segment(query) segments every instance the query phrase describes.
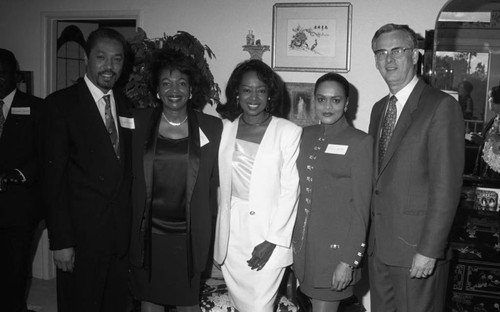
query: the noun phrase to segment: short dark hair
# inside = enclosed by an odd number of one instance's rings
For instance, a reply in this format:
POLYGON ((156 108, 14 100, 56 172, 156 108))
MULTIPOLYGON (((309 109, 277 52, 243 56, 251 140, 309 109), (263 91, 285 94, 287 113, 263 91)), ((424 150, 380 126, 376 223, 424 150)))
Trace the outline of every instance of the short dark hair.
POLYGON ((347 99, 349 96, 349 84, 348 80, 341 75, 337 73, 331 72, 325 74, 319 78, 318 79, 315 84, 314 91, 314 95, 316 95, 317 89, 320 84, 326 81, 333 81, 337 82, 343 87, 345 96, 347 99))
POLYGON ((412 43, 413 47, 411 48, 418 48, 418 41, 416 33, 407 25, 403 25, 390 23, 385 25, 384 25, 377 30, 374 35, 372 39, 372 50, 374 50, 376 40, 382 35, 382 34, 387 33, 394 31, 402 31, 406 33, 408 41, 412 43))
POLYGON ((121 44, 124 52, 124 57, 126 53, 127 42, 123 35, 117 31, 113 29, 107 28, 98 28, 89 34, 86 44, 85 49, 86 56, 89 57, 92 49, 96 46, 98 41, 103 38, 116 40, 121 44))
POLYGON ((14 54, 10 51, 6 49, 0 48, 0 61, 5 65, 9 67, 9 69, 15 72, 18 70, 18 64, 14 54))
POLYGON ((192 98, 187 102, 190 106, 196 109, 202 108, 206 103, 207 95, 210 91, 210 87, 209 82, 205 79, 193 58, 178 50, 170 48, 164 48, 157 50, 147 62, 146 67, 146 77, 148 88, 155 100, 159 101, 156 96, 158 91, 160 75, 165 70, 173 71, 176 70, 188 76, 192 98))
POLYGON ((284 84, 281 78, 266 64, 260 60, 250 59, 238 64, 236 68, 233 71, 229 79, 225 90, 226 98, 226 103, 217 105, 217 111, 221 116, 222 118, 226 118, 232 121, 243 112, 237 99, 240 84, 244 75, 249 72, 255 72, 259 80, 261 80, 266 85, 269 97, 267 111, 272 115, 277 117, 286 118, 290 109, 289 102, 284 99, 284 84))

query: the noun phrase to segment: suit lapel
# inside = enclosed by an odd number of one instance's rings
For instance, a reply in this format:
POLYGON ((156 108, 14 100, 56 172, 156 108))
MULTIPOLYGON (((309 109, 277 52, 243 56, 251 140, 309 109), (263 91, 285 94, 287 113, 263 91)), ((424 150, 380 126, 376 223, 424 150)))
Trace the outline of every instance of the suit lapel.
POLYGON ((195 112, 191 110, 188 110, 188 116, 189 138, 188 157, 188 161, 187 184, 186 189, 187 209, 189 210, 191 199, 196 182, 199 170, 200 161, 201 153, 200 142, 199 125, 197 117, 195 112))
POLYGON ((228 120, 224 120, 224 128, 220 143, 219 156, 219 169, 221 188, 221 194, 225 197, 222 199, 229 201, 231 194, 232 172, 232 159, 235 148, 236 138, 239 121, 239 118, 238 118, 232 122, 228 120))
MULTIPOLYGON (((414 111, 417 109, 422 92, 426 84, 421 80, 419 81, 411 93, 404 107, 398 120, 392 136, 388 146, 387 151, 384 158, 379 171, 379 175, 381 174, 396 151, 407 132, 412 123, 414 111)), ((379 130, 381 127, 379 125, 379 130)))
POLYGON ((376 173, 380 172, 378 167, 379 163, 379 147, 382 128, 383 119, 388 103, 389 96, 385 96, 379 103, 384 103, 381 105, 375 105, 379 109, 373 113, 375 117, 373 121, 375 128, 372 133, 375 141, 374 145, 375 149, 374 154, 374 167, 376 173))
POLYGON ((146 142, 144 148, 143 163, 144 169, 144 174, 146 189, 146 210, 149 207, 152 199, 153 177, 153 172, 154 160, 156 148, 157 136, 160 119, 162 108, 158 106, 152 113, 145 116, 144 120, 138 120, 138 125, 144 123, 145 127, 145 134, 146 142))

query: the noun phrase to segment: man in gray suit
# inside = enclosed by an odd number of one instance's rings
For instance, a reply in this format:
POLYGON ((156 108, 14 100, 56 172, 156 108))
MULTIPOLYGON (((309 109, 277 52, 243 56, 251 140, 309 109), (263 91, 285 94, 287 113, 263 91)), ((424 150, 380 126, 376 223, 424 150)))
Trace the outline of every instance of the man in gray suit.
POLYGON ((405 25, 386 24, 375 33, 371 44, 375 55, 376 66, 389 88, 389 94, 375 104, 371 114, 369 132, 374 138, 374 183, 371 210, 371 224, 368 253, 372 312, 443 312, 450 255, 447 240, 457 207, 461 188, 464 163, 464 122, 459 104, 450 96, 429 86, 421 79, 416 76, 416 66, 419 55, 415 32, 405 25))

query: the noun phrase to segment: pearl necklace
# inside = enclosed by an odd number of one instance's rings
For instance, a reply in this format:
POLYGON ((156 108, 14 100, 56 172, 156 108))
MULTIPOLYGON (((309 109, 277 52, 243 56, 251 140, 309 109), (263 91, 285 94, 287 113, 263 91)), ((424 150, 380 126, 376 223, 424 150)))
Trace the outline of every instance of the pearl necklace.
POLYGON ((187 115, 183 121, 176 123, 177 122, 173 122, 169 120, 168 119, 164 113, 163 111, 162 114, 162 115, 165 120, 171 125, 176 127, 182 125, 185 121, 186 123, 187 117, 187 115))

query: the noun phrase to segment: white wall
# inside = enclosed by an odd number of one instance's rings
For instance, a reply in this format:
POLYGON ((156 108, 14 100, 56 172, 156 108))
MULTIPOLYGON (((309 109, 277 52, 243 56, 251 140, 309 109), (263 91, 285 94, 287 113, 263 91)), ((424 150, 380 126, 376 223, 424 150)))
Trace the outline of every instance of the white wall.
MULTIPOLYGON (((267 45, 272 45, 272 12, 274 1, 268 0, 86 0, 0 0, 0 47, 9 49, 16 54, 22 70, 34 71, 34 94, 42 97, 46 95, 41 89, 43 56, 42 27, 41 17, 43 12, 108 11, 140 11, 139 26, 145 30, 149 37, 157 37, 165 33, 172 35, 178 30, 188 31, 213 50, 217 58, 209 62, 215 78, 223 90, 230 73, 240 61, 249 58, 249 54, 241 50, 249 29, 253 30, 255 37, 267 45)), ((381 25, 391 22, 410 25, 417 33, 424 35, 426 30, 433 29, 437 15, 447 0, 350 0, 353 8, 351 60, 351 71, 344 76, 357 88, 359 98, 357 115, 354 123, 356 127, 367 131, 371 106, 389 91, 376 70, 370 46, 372 35, 381 25)), ((314 82, 322 73, 279 72, 286 82, 314 82)), ((262 58, 266 63, 271 64, 271 52, 266 52, 262 58)), ((363 301, 369 312, 368 296, 363 301)), ((298 2, 287 0, 281 0, 278 2, 298 2)), ((316 0, 313 2, 327 2, 323 0, 316 0)))
MULTIPOLYGON (((141 12, 140 26, 145 29, 149 37, 158 37, 164 33, 173 34, 178 30, 187 31, 212 48, 217 58, 209 62, 215 78, 223 90, 229 76, 235 65, 250 56, 240 48, 245 42, 245 37, 249 29, 253 30, 257 39, 261 39, 263 44, 272 45, 272 10, 274 1, 266 0, 117 0, 90 0, 86 1, 72 0, 2 0, 0 4, 0 46, 12 50, 16 55, 22 69, 34 71, 34 91, 36 95, 45 96, 40 87, 42 69, 41 12, 103 11, 128 10, 141 12)), ((417 33, 424 35, 426 30, 434 28, 436 16, 446 0, 350 0, 353 7, 351 71, 344 76, 358 89, 359 95, 358 111, 354 123, 356 127, 367 131, 372 104, 387 92, 387 88, 375 68, 370 43, 374 31, 380 26, 389 22, 409 24, 417 33)), ((280 72, 285 82, 313 82, 322 74, 318 73, 280 72)), ((266 52, 262 58, 266 63, 271 64, 271 52, 266 52)), ((297 2, 288 0, 282 0, 279 2, 297 2)), ((327 2, 321 0, 314 2, 327 2)))

